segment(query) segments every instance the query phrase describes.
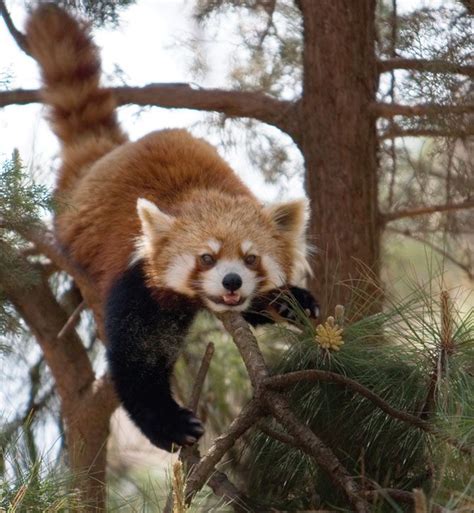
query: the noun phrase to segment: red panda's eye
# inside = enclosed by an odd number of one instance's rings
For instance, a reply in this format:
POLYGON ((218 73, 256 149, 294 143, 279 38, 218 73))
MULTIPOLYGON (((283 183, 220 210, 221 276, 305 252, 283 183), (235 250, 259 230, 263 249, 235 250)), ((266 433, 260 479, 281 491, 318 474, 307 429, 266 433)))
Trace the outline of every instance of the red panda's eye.
POLYGON ((212 255, 208 254, 204 254, 200 256, 200 261, 202 265, 206 267, 210 267, 214 265, 215 263, 215 259, 212 255))
POLYGON ((244 261, 247 266, 254 266, 257 262, 257 256, 252 254, 250 255, 245 256, 244 261))

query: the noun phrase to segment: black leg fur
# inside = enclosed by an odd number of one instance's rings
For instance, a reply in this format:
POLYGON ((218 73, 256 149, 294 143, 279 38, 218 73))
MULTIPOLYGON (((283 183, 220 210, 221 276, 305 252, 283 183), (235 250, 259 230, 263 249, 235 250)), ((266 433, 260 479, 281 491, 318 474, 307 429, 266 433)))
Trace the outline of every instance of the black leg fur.
POLYGON ((203 428, 199 420, 188 410, 179 406, 172 397, 169 382, 173 366, 178 356, 188 329, 198 309, 198 305, 181 295, 170 291, 152 291, 145 286, 141 265, 137 264, 126 272, 112 287, 106 305, 106 331, 109 343, 108 356, 111 374, 120 400, 134 422, 155 446, 172 451, 172 444, 185 445, 194 443, 203 433, 203 428))

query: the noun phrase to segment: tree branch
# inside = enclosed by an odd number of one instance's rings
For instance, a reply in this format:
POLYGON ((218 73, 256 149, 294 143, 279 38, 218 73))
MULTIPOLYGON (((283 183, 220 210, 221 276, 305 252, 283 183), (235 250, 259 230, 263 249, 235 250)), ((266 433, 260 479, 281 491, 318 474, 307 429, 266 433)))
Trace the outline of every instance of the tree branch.
POLYGON ((387 230, 394 233, 410 238, 424 244, 432 249, 441 255, 459 268, 466 273, 468 278, 472 281, 474 281, 474 275, 473 270, 471 266, 465 264, 454 257, 444 249, 423 238, 418 236, 407 229, 405 230, 398 230, 394 228, 388 227, 387 230))
MULTIPOLYGON (((231 502, 232 507, 236 513, 244 513, 249 510, 245 505, 249 503, 249 499, 239 490, 235 486, 228 478, 225 474, 212 469, 208 477, 207 483, 216 496, 222 497, 231 502)), ((209 341, 204 354, 193 387, 191 397, 188 403, 188 406, 195 414, 198 408, 199 399, 214 351, 214 344, 209 341)), ((187 469, 198 466, 202 460, 197 445, 181 448, 179 459, 185 464, 187 469)), ((172 511, 173 503, 173 496, 170 491, 163 513, 168 513, 172 511)), ((190 483, 187 483, 188 488, 190 483)))
POLYGON ((327 472, 333 481, 347 497, 349 502, 357 513, 363 513, 367 512, 367 506, 361 495, 357 484, 335 455, 307 426, 300 422, 292 412, 286 399, 278 393, 267 389, 264 382, 268 377, 268 372, 262 355, 259 349, 257 342, 246 321, 238 314, 230 312, 226 312, 217 315, 231 335, 242 357, 254 389, 255 399, 265 406, 266 411, 271 413, 294 439, 298 447, 311 456, 322 469, 327 472))
POLYGON ((467 200, 461 203, 456 203, 437 205, 422 207, 415 209, 411 209, 403 210, 387 213, 381 215, 382 222, 386 224, 393 221, 408 217, 413 217, 440 212, 444 212, 458 210, 469 209, 474 207, 474 200, 467 200))
POLYGON ((397 125, 392 125, 392 126, 378 135, 379 139, 382 140, 405 137, 448 137, 463 139, 474 135, 474 128, 472 125, 461 128, 450 127, 441 129, 419 127, 421 128, 403 128, 397 125))
POLYGON ((474 113, 474 104, 467 103, 460 105, 447 105, 429 104, 431 103, 410 106, 390 103, 374 103, 372 107, 373 112, 376 116, 384 118, 391 118, 395 116, 413 117, 422 116, 432 116, 437 115, 441 116, 452 115, 460 115, 470 113, 474 113))
POLYGON ((440 73, 455 73, 470 76, 474 76, 474 66, 470 65, 461 65, 451 62, 443 60, 433 60, 409 58, 393 58, 391 59, 382 60, 378 62, 378 69, 379 73, 384 73, 399 69, 427 72, 440 73))
POLYGON ((25 36, 16 28, 3 0, 0 0, 0 14, 3 18, 8 30, 19 47, 23 51, 27 54, 30 55, 27 45, 25 36))
POLYGON ((186 483, 187 497, 188 502, 202 488, 209 478, 215 472, 215 467, 224 455, 247 430, 256 423, 258 419, 262 416, 261 408, 257 400, 253 399, 245 406, 237 417, 232 422, 226 432, 215 439, 212 446, 206 454, 193 469, 186 483))
POLYGON ((272 428, 263 421, 260 421, 257 426, 259 430, 268 436, 282 443, 293 446, 297 446, 297 443, 293 437, 282 431, 277 429, 272 428))
MULTIPOLYGON (((219 89, 207 89, 195 88, 188 84, 161 83, 138 87, 129 87, 125 86, 110 88, 116 98, 118 106, 132 104, 143 106, 156 106, 166 108, 183 108, 196 110, 220 112, 230 117, 237 117, 252 118, 277 127, 292 136, 298 133, 298 123, 296 119, 296 104, 290 101, 278 100, 260 92, 223 90, 219 89)), ((40 90, 10 90, 0 92, 0 107, 16 104, 23 105, 42 101, 40 90)))

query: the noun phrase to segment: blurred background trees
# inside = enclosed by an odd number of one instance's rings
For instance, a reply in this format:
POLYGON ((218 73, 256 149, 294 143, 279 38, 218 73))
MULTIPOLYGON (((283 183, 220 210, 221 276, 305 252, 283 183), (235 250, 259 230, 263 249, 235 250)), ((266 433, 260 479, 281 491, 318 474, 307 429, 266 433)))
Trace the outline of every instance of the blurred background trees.
MULTIPOLYGON (((314 332, 305 330, 297 337, 283 328, 260 335, 268 363, 279 372, 308 368, 330 369, 353 377, 397 407, 414 412, 421 406, 443 352, 439 343, 444 339, 440 290, 455 284, 472 284, 474 273, 471 249, 474 219, 472 56, 474 49, 470 2, 452 1, 403 10, 397 0, 352 2, 317 0, 199 0, 192 3, 196 34, 180 36, 179 44, 191 49, 190 71, 198 82, 213 74, 210 47, 224 38, 233 38, 233 53, 219 58, 220 73, 227 73, 226 89, 205 89, 183 84, 155 84, 143 89, 124 84, 120 72, 112 78, 120 103, 212 111, 199 122, 230 156, 236 147, 244 147, 251 169, 285 189, 292 180, 300 179, 311 202, 310 241, 317 249, 311 262, 315 274, 310 284, 323 304, 324 320, 338 302, 346 305, 348 330, 340 356, 321 351, 314 343, 314 332), (421 281, 435 277, 437 267, 435 254, 452 279, 415 292, 397 280, 404 262, 418 261, 421 281), (402 294, 396 302, 390 299, 394 290, 402 294)), ((71 458, 74 434, 64 437, 64 422, 74 425, 91 410, 83 402, 83 385, 97 385, 104 370, 103 353, 93 316, 82 300, 88 286, 71 280, 71 270, 55 257, 47 227, 54 208, 47 189, 33 182, 18 153, 3 156, 0 198, 0 346, 4 387, 9 398, 21 397, 16 416, 3 419, 0 437, 0 471, 4 472, 2 508, 16 501, 39 512, 59 501, 60 507, 78 509, 77 497, 52 494, 69 483, 67 474, 45 477, 46 462, 75 467, 71 458), (53 304, 55 325, 37 326, 22 306, 24 302, 53 304), (56 359, 65 346, 80 356, 73 361, 56 359), (44 449, 53 443, 51 432, 60 438, 51 454, 44 456, 44 449), (71 384, 60 382, 64 374, 83 376, 71 384), (69 322, 65 335, 57 337, 69 322)), ((329 385, 314 387, 312 383, 289 392, 298 414, 321 436, 354 474, 387 488, 422 488, 439 503, 457 507, 462 494, 472 501, 467 460, 411 429, 397 423, 360 398, 329 385), (363 426, 355 449, 353 432, 363 426)), ((255 429, 230 452, 225 468, 262 508, 271 506, 293 510, 345 504, 310 460, 255 429), (266 488, 261 476, 275 484, 266 488)), ((207 444, 226 427, 250 396, 248 380, 236 349, 211 319, 205 316, 198 321, 179 369, 175 392, 185 402, 208 339, 218 344, 199 408, 208 430, 207 444)), ((472 441, 473 424, 472 385, 472 301, 461 305, 454 300, 452 339, 457 343, 456 359, 449 357, 449 370, 435 377, 435 406, 430 406, 431 419, 462 440, 472 441)), ((89 468, 102 496, 108 419, 115 406, 112 399, 90 403, 103 411, 97 421, 101 433, 76 469, 89 468)), ((113 31, 132 2, 81 2, 65 0, 61 3, 113 31)), ((111 500, 124 507, 127 488, 135 493, 118 442, 117 429, 110 445, 111 500)), ((0 107, 38 101, 37 91, 9 89, 9 70, 1 70, 0 107)), ((8 3, 0 2, 4 23, 21 48, 23 37, 9 14, 8 3)), ((139 486, 153 509, 163 498, 156 496, 142 482, 139 486)), ((388 499, 379 506, 398 511, 388 499)), ((85 430, 95 425, 87 416, 85 430)))

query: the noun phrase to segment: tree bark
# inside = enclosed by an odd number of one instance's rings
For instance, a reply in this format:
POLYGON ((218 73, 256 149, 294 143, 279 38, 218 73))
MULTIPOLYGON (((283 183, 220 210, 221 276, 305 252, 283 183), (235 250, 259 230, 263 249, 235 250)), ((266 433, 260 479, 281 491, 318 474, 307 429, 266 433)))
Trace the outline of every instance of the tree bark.
MULTIPOLYGON (((303 15, 304 37, 304 72, 303 95, 300 105, 301 138, 298 142, 305 158, 306 167, 305 186, 312 205, 309 235, 310 241, 317 249, 312 265, 315 274, 309 286, 319 296, 325 310, 331 311, 336 303, 349 301, 347 288, 334 285, 357 276, 357 261, 361 262, 377 278, 379 274, 379 254, 381 229, 377 207, 377 156, 376 119, 371 107, 376 98, 377 82, 377 65, 374 48, 375 35, 375 0, 361 0, 357 2, 347 2, 343 0, 300 0, 299 5, 303 15)), ((372 293, 376 288, 374 284, 367 284, 368 292, 372 293)))
POLYGON ((13 281, 0 269, 0 281, 5 293, 29 328, 40 346, 55 383, 56 389, 61 402, 61 414, 66 427, 65 432, 68 449, 69 465, 73 475, 73 486, 80 490, 84 511, 91 512, 105 511, 106 444, 109 433, 109 425, 110 417, 118 404, 111 382, 107 379, 96 379, 87 353, 78 335, 75 330, 69 330, 60 340, 57 336, 68 320, 67 315, 54 296, 45 277, 39 277, 35 283, 25 287, 13 281))

